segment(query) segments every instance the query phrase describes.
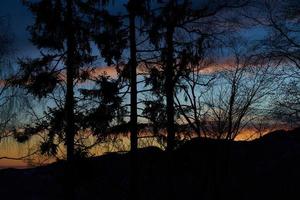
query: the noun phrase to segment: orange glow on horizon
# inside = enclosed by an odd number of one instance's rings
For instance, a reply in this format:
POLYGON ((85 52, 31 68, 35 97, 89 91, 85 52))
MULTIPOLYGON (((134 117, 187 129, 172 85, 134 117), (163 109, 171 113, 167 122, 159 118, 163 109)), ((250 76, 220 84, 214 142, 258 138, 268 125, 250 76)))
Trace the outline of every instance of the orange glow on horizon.
MULTIPOLYGON (((8 141, 11 142, 4 145, 0 143, 2 149, 0 149, 0 157, 4 156, 17 158, 26 155, 26 151, 28 154, 28 148, 32 148, 38 144, 38 141, 32 141, 32 144, 18 144, 14 141, 8 141), (6 145, 10 147, 7 149, 2 147, 6 145)), ((121 142, 123 144, 112 144, 108 142, 105 142, 101 144, 97 145, 90 150, 93 155, 102 155, 108 152, 121 151, 128 151, 130 146, 129 133, 127 134, 123 134, 121 142), (121 146, 114 146, 119 145, 121 146)), ((257 139, 273 131, 281 129, 282 130, 290 130, 284 126, 279 126, 277 127, 271 127, 258 131, 254 129, 244 129, 235 139, 235 141, 249 141, 257 139)), ((153 135, 148 133, 148 131, 140 132, 139 147, 141 148, 147 146, 157 146, 163 148, 161 143, 156 138, 150 137, 153 135)), ((7 168, 28 168, 33 166, 28 165, 28 160, 20 160, 4 159, 0 159, 0 169, 7 168)), ((33 157, 33 161, 38 160, 46 160, 45 164, 55 161, 52 159, 45 159, 33 157)), ((163 131, 162 135, 167 135, 163 131)))

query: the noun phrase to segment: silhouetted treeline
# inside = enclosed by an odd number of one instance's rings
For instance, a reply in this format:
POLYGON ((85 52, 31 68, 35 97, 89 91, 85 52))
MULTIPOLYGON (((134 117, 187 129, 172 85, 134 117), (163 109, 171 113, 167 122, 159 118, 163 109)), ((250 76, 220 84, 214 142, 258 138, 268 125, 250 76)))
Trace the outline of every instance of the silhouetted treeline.
MULTIPOLYGON (((32 120, 23 126, 13 128, 10 132, 20 142, 25 142, 35 136, 42 136, 39 152, 43 155, 67 160, 70 165, 76 161, 93 155, 97 146, 107 142, 112 146, 120 144, 120 140, 129 136, 131 172, 130 171, 131 199, 138 195, 138 184, 141 174, 138 164, 138 149, 144 138, 155 137, 157 143, 169 153, 168 189, 172 188, 172 152, 184 141, 197 137, 231 140, 235 140, 240 134, 249 130, 261 136, 276 123, 289 121, 292 127, 297 127, 299 107, 299 42, 298 33, 299 25, 298 4, 294 0, 276 1, 230 0, 219 1, 169 0, 129 0, 124 2, 104 0, 40 0, 38 1, 24 1, 24 4, 34 16, 33 24, 29 25, 30 41, 41 51, 38 58, 18 58, 19 72, 7 80, 3 87, 22 88, 28 95, 47 102, 45 110, 35 110, 31 108, 32 120)), ((67 179, 72 180, 72 172, 67 179)), ((224 152, 231 151, 224 147, 224 152)))
MULTIPOLYGON (((174 159, 173 169, 177 172, 173 174, 174 181, 173 190, 175 199, 203 199, 207 200, 224 198, 250 200, 256 198, 262 199, 269 198, 285 198, 292 199, 298 194, 299 182, 299 130, 289 131, 279 131, 271 133, 257 140, 249 142, 236 142, 225 140, 216 140, 201 138, 197 138, 187 142, 172 152, 174 159), (230 146, 229 156, 223 150, 225 146, 230 146), (230 169, 226 168, 229 159, 230 169), (217 171, 226 173, 217 174, 217 171)), ((111 199, 131 199, 127 197, 129 188, 128 182, 130 167, 130 154, 123 154, 112 153, 103 156, 76 161, 75 174, 75 199, 90 199, 94 198, 111 199)), ((17 199, 21 198, 26 199, 64 199, 65 190, 62 190, 64 161, 31 169, 12 169, 0 170, 0 190, 3 198, 17 199)), ((163 200, 169 197, 166 187, 168 180, 166 175, 168 171, 167 162, 167 153, 157 147, 139 148, 138 152, 139 174, 138 185, 139 193, 137 199, 163 200)))

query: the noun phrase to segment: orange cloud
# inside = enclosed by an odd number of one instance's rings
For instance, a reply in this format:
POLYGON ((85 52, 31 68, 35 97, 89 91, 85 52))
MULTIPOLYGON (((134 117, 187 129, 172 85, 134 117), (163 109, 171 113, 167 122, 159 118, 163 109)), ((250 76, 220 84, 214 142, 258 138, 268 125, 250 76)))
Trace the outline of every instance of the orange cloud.
POLYGON ((225 70, 233 69, 236 65, 234 60, 232 58, 228 58, 220 61, 216 63, 212 63, 204 65, 197 69, 200 73, 205 74, 211 74, 224 71, 225 70))
POLYGON ((100 67, 96 67, 93 71, 92 74, 92 77, 96 77, 103 74, 106 74, 112 77, 112 78, 116 78, 118 74, 118 73, 115 66, 104 66, 100 67))

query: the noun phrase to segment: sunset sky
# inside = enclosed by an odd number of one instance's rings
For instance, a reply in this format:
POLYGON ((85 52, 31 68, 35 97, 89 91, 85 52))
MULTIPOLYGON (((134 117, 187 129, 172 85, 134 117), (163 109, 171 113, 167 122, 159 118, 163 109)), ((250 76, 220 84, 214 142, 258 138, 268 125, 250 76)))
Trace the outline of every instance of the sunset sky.
MULTIPOLYGON (((32 15, 28 9, 22 5, 22 0, 0 0, 0 16, 6 16, 9 20, 9 26, 10 28, 9 33, 13 35, 14 41, 12 45, 14 50, 14 54, 12 56, 14 59, 19 58, 29 57, 34 58, 39 56, 39 50, 31 44, 29 40, 30 36, 26 28, 33 23, 34 19, 32 15)), ((229 55, 226 49, 225 49, 218 65, 209 65, 203 69, 202 74, 209 74, 227 69, 228 69, 228 65, 232 63, 232 55, 229 55)), ((4 152, 14 157, 21 156, 23 152, 29 147, 25 145, 20 145, 16 144, 10 145, 10 142, 4 141, 2 146, 0 146, 0 158, 4 152)), ((245 38, 249 38, 249 43, 260 39, 265 36, 266 30, 258 26, 254 26, 246 29, 241 29, 240 36, 245 38)), ((94 67, 96 67, 95 74, 99 75, 105 71, 114 78, 116 75, 116 70, 111 66, 107 66, 104 61, 100 59, 100 60, 96 62, 94 67)), ((0 160, 0 168, 3 167, 12 166, 23 167, 25 162, 21 161, 16 161, 0 160)), ((251 138, 252 130, 247 130, 237 139, 246 139, 251 138)), ((115 12, 120 12, 125 8, 118 4, 119 7, 114 7, 113 10, 115 12)), ((139 89, 141 89, 142 85, 138 85, 139 89)), ((95 48, 94 47, 95 53, 97 53, 95 48)), ((16 63, 13 64, 17 67, 16 63)), ((123 3, 126 0, 122 0, 123 3)))
POLYGON ((300 0, 0 0, 0 199, 22 200, 33 199, 57 200, 76 199, 144 200, 197 199, 207 200, 222 199, 292 199, 299 194, 300 180, 300 0))

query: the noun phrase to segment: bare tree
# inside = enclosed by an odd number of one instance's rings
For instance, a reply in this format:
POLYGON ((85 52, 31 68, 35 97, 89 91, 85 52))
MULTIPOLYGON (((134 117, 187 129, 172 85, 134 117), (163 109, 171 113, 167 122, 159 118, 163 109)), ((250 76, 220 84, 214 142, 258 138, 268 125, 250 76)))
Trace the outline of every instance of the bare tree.
POLYGON ((279 87, 279 89, 276 93, 276 99, 275 97, 273 101, 272 112, 272 116, 274 120, 279 122, 286 123, 290 128, 294 128, 300 125, 299 123, 300 119, 300 89, 299 80, 300 78, 298 69, 294 70, 290 68, 289 69, 284 71, 289 71, 282 74, 283 80, 279 87))
POLYGON ((202 135, 202 125, 201 120, 205 114, 203 100, 202 102, 203 97, 207 92, 211 86, 216 75, 206 74, 202 71, 210 64, 210 61, 202 61, 198 66, 194 67, 190 74, 183 79, 181 84, 177 87, 179 87, 180 94, 175 94, 176 106, 179 113, 179 119, 183 124, 187 123, 190 127, 190 131, 188 131, 188 137, 194 137, 189 133, 193 132, 196 136, 200 137, 202 136, 206 137, 206 135, 202 135))
POLYGON ((272 62, 269 58, 255 55, 255 51, 249 48, 241 47, 241 44, 234 44, 230 47, 232 54, 232 58, 225 63, 209 65, 206 69, 200 68, 191 73, 185 81, 185 84, 180 87, 183 92, 182 97, 176 96, 177 104, 183 124, 185 123, 189 124, 190 130, 195 136, 219 138, 233 140, 242 130, 251 126, 255 126, 260 119, 267 114, 265 109, 268 104, 270 95, 275 88, 272 84, 276 81, 274 72, 279 63, 272 62))
POLYGON ((175 102, 174 98, 178 84, 180 83, 182 76, 189 73, 191 64, 194 66, 202 59, 206 50, 211 48, 212 40, 216 39, 216 35, 220 36, 218 39, 225 35, 231 31, 235 30, 235 27, 227 20, 229 16, 228 11, 234 9, 240 8, 248 4, 248 1, 241 1, 237 0, 231 1, 213 1, 205 2, 179 1, 172 0, 168 1, 161 1, 159 9, 155 12, 155 16, 149 32, 151 42, 160 53, 160 58, 159 62, 155 67, 160 64, 160 75, 163 74, 162 79, 164 89, 160 91, 165 95, 166 103, 167 122, 166 126, 167 132, 167 150, 172 151, 175 146, 176 127, 177 119, 173 118, 176 115, 175 102))
POLYGON ((250 19, 254 25, 257 25, 264 29, 266 33, 262 39, 261 37, 261 42, 264 46, 265 50, 265 54, 267 53, 273 57, 273 59, 283 59, 287 62, 289 62, 299 68, 300 68, 300 39, 298 36, 300 32, 300 19, 299 10, 300 8, 298 0, 262 0, 264 1, 255 2, 255 7, 252 11, 247 13, 246 17, 250 19))
POLYGON ((278 120, 285 123, 289 123, 293 127, 297 126, 299 120, 298 116, 299 108, 298 104, 299 100, 299 86, 300 52, 300 37, 299 39, 300 27, 299 2, 296 0, 281 0, 283 1, 275 0, 265 0, 258 3, 251 16, 248 16, 255 24, 261 26, 267 33, 263 39, 262 37, 262 44, 264 44, 265 53, 272 57, 273 60, 280 61, 282 62, 281 67, 282 70, 280 76, 282 77, 282 81, 277 92, 277 95, 273 102, 273 113, 274 120, 278 120))
POLYGON ((210 94, 203 99, 208 110, 202 121, 203 127, 203 131, 218 138, 233 140, 245 128, 249 128, 249 126, 257 120, 260 120, 260 115, 264 113, 268 100, 274 89, 272 85, 276 79, 273 75, 273 71, 276 70, 276 63, 271 62, 268 58, 260 60, 257 56, 245 55, 235 51, 234 54, 233 62, 225 65, 223 70, 219 73, 215 83, 210 90, 210 94))
POLYGON ((12 64, 10 57, 13 52, 12 43, 13 39, 10 33, 9 23, 8 22, 8 18, 0 15, 0 112, 1 110, 0 119, 0 140, 5 137, 11 136, 11 133, 7 130, 8 126, 12 121, 14 117, 13 109, 14 103, 12 98, 15 94, 13 90, 9 87, 6 80, 12 72, 12 64))

